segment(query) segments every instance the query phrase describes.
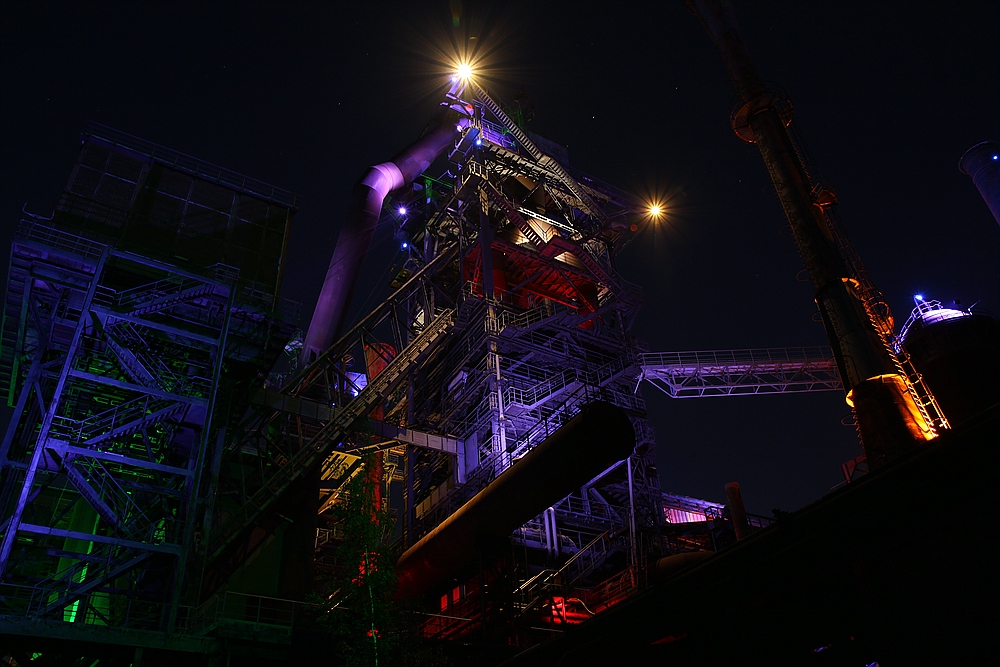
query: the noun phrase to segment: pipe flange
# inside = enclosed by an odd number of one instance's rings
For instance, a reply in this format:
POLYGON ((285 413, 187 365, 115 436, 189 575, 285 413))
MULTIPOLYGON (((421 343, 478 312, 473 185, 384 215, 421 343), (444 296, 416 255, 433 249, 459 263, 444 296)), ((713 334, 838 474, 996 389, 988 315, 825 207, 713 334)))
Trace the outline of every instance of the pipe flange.
POLYGON ((755 143, 752 129, 750 125, 750 120, 756 113, 768 109, 774 109, 786 128, 791 124, 793 117, 793 107, 791 101, 783 95, 771 92, 765 92, 735 109, 730 115, 731 125, 736 135, 742 140, 748 143, 755 143))

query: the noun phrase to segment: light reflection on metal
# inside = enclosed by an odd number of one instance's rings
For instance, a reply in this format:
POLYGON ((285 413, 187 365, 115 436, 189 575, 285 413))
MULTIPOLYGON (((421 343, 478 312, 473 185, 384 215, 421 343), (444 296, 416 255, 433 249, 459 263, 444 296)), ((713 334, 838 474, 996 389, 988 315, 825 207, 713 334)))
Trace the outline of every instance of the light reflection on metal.
POLYGON ((915 306, 893 343, 894 350, 900 354, 910 328, 918 321, 922 321, 925 325, 937 322, 971 316, 971 312, 953 308, 945 308, 940 301, 932 299, 925 301, 923 295, 914 295, 915 306))
POLYGON ((645 380, 672 398, 680 398, 830 391, 843 389, 831 348, 824 346, 805 348, 779 348, 653 353, 642 354, 640 358, 640 382, 645 380))

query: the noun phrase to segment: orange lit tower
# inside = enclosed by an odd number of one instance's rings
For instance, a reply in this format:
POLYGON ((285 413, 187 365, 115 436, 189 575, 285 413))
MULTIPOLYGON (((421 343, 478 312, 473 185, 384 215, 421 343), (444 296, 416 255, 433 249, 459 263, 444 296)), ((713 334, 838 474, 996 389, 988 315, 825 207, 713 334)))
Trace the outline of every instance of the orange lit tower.
POLYGON ((614 257, 631 237, 637 203, 628 195, 565 165, 565 150, 517 125, 474 77, 456 75, 429 132, 390 161, 369 169, 359 182, 313 318, 294 372, 272 378, 220 462, 237 493, 218 499, 206 543, 202 596, 209 596, 240 576, 254 556, 274 549, 272 536, 310 522, 316 532, 316 570, 335 567, 337 532, 331 516, 355 474, 382 478, 401 528, 400 594, 420 598, 437 613, 423 627, 424 636, 445 639, 490 635, 502 643, 544 638, 545 628, 611 606, 642 588, 661 549, 662 502, 644 401, 634 392, 641 359, 630 330, 640 303, 639 289, 619 277, 614 257), (391 282, 393 293, 351 327, 343 320, 371 234, 377 224, 394 226, 402 257, 391 282), (305 518, 294 495, 318 479, 318 513, 305 518), (362 471, 361 453, 378 450, 374 470, 362 471), (390 348, 396 352, 372 369, 371 352, 390 348))
POLYGON ((740 100, 730 119, 738 138, 758 146, 816 292, 815 300, 837 362, 849 405, 853 407, 869 464, 876 467, 899 453, 935 437, 937 431, 948 426, 930 394, 903 358, 898 358, 891 348, 893 321, 886 302, 872 284, 842 230, 835 212, 837 197, 830 188, 812 179, 789 130, 793 114, 791 103, 784 94, 768 88, 761 79, 743 43, 731 4, 725 0, 689 0, 688 8, 699 17, 716 45, 740 100))

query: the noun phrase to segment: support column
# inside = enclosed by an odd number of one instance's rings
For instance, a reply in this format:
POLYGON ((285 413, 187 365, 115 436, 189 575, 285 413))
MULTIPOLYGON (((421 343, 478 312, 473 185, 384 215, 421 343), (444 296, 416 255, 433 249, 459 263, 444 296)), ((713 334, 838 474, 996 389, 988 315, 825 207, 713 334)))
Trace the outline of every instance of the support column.
POLYGON ((739 484, 736 482, 730 482, 725 484, 725 490, 731 519, 736 535, 737 540, 742 540, 750 534, 749 526, 739 484))

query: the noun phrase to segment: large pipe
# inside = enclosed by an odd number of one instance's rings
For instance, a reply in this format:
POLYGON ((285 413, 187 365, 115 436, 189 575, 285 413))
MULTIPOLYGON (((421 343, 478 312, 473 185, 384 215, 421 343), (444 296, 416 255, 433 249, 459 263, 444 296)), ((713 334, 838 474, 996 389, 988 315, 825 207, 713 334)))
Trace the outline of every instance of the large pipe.
POLYGON ((768 92, 752 61, 742 40, 731 3, 726 0, 688 0, 688 7, 702 22, 719 51, 743 106, 734 117, 734 128, 742 138, 756 144, 766 165, 796 242, 816 291, 816 302, 836 359, 849 402, 855 409, 869 464, 876 467, 891 456, 933 436, 901 377, 895 360, 867 312, 856 285, 843 259, 822 207, 813 200, 811 180, 788 131, 790 105, 782 105, 786 100, 768 92))
POLYGON ((303 364, 310 363, 330 346, 341 332, 359 274, 380 216, 384 200, 389 193, 408 185, 423 172, 453 143, 456 133, 468 124, 468 119, 444 107, 436 118, 436 127, 398 154, 390 161, 376 165, 367 170, 353 188, 350 204, 338 237, 332 258, 304 341, 300 359, 303 364))
POLYGON ((482 491, 404 553, 397 564, 397 597, 412 597, 425 592, 454 574, 477 557, 481 549, 506 537, 520 526, 619 461, 630 456, 635 446, 635 433, 630 421, 622 409, 604 402, 595 402, 584 406, 576 416, 503 473, 482 491))
POLYGON ((985 141, 971 147, 960 159, 959 167, 962 172, 970 175, 973 181, 997 222, 1000 223, 1000 146, 994 141, 985 141))

